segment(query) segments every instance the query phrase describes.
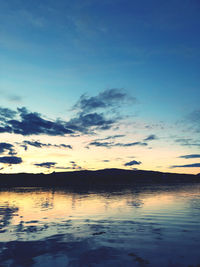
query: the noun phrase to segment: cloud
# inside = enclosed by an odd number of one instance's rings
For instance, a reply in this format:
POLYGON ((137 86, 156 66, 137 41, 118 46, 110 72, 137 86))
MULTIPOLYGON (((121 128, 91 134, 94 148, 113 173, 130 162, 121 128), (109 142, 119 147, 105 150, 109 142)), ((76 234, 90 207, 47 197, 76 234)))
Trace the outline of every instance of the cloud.
POLYGON ((24 142, 23 140, 23 146, 27 146, 28 145, 33 146, 38 148, 42 148, 44 146, 49 146, 46 144, 42 143, 38 141, 29 141, 25 140, 24 142))
POLYGON ((130 143, 116 143, 115 146, 126 147, 135 146, 139 145, 140 146, 145 146, 149 145, 145 142, 134 142, 130 143))
MULTIPOLYGON (((63 136, 67 134, 75 134, 79 133, 90 134, 95 132, 95 130, 107 130, 111 128, 123 118, 117 114, 114 110, 115 108, 119 108, 121 104, 124 104, 136 102, 136 99, 127 95, 125 91, 121 89, 110 89, 104 91, 93 97, 89 97, 82 95, 78 102, 73 106, 73 110, 76 111, 75 115, 68 121, 58 119, 54 120, 47 119, 38 112, 30 112, 26 107, 18 108, 17 111, 5 108, 0 108, 0 133, 9 133, 20 134, 24 136, 37 135, 63 136), (97 112, 96 110, 100 108, 104 109, 104 112, 97 112)), ((116 135, 111 138, 116 138, 121 135, 116 135)))
POLYGON ((180 158, 189 159, 196 158, 200 158, 200 154, 187 154, 189 155, 185 155, 178 157, 180 158))
POLYGON ((18 103, 22 101, 22 97, 18 95, 12 94, 8 94, 6 91, 0 90, 0 93, 2 97, 11 102, 17 102, 18 103))
POLYGON ((3 142, 1 143, 0 144, 0 154, 6 152, 7 151, 9 155, 15 155, 16 153, 14 149, 14 146, 13 145, 8 143, 3 142))
POLYGON ((48 169, 55 166, 57 163, 55 162, 44 162, 42 163, 35 163, 34 165, 38 167, 48 168, 48 169))
POLYGON ((58 145, 53 145, 53 146, 61 148, 62 147, 72 149, 72 147, 73 146, 64 144, 60 144, 58 145))
POLYGON ((189 124, 190 128, 189 129, 194 131, 198 133, 200 132, 200 109, 196 109, 198 110, 195 110, 188 114, 184 120, 180 122, 185 124, 187 124, 185 123, 189 124))
POLYGON ((71 167, 60 166, 56 166, 52 168, 55 168, 53 169, 65 170, 69 170, 70 169, 71 171, 71 167))
POLYGON ((9 164, 18 164, 22 163, 22 161, 21 157, 12 156, 10 157, 4 156, 6 157, 0 157, 0 163, 9 164))
POLYGON ((128 162, 123 165, 125 166, 129 166, 138 165, 142 164, 142 162, 134 160, 129 162, 128 162))
POLYGON ((91 113, 87 114, 81 114, 76 117, 72 119, 66 124, 68 128, 73 130, 74 131, 78 131, 83 133, 87 133, 91 132, 91 128, 93 128, 101 130, 106 130, 111 128, 112 126, 116 121, 116 119, 106 119, 102 113, 101 114, 95 113, 91 113))
POLYGON ((128 96, 126 92, 122 89, 115 88, 113 89, 109 89, 105 90, 97 95, 98 96, 90 97, 86 96, 85 94, 81 96, 77 103, 73 106, 73 109, 78 110, 82 113, 87 113, 95 110, 101 108, 107 108, 116 107, 124 103, 131 103, 136 102, 136 98, 128 96))
POLYGON ((200 108, 199 110, 195 110, 188 115, 187 118, 187 119, 191 120, 189 121, 195 123, 199 124, 200 122, 200 108))
POLYGON ((179 165, 173 165, 169 167, 172 168, 189 168, 187 167, 191 168, 196 167, 200 167, 200 163, 193 163, 193 164, 179 165))
POLYGON ((71 109, 76 112, 75 116, 67 124, 67 128, 84 133, 91 133, 95 130, 107 130, 109 129, 122 118, 122 116, 118 116, 116 111, 118 111, 119 107, 123 104, 132 104, 136 102, 136 98, 128 96, 126 92, 122 89, 108 89, 99 93, 97 96, 89 97, 84 94, 80 98, 76 104, 71 109), (101 112, 98 111, 101 110, 101 112))
POLYGON ((144 141, 148 141, 157 140, 158 139, 156 135, 152 134, 153 135, 150 135, 144 139, 144 141))
POLYGON ((55 136, 59 135, 62 136, 66 134, 70 134, 74 132, 66 126, 66 122, 59 120, 52 121, 42 118, 40 113, 34 112, 29 112, 24 106, 23 108, 19 108, 18 107, 17 112, 9 109, 1 108, 0 111, 0 132, 5 132, 19 134, 26 136, 31 135, 39 135, 43 134, 55 136), (19 118, 15 118, 17 117, 17 114, 19 118))
POLYGON ((176 139, 175 142, 180 144, 182 146, 189 146, 187 147, 193 146, 200 147, 200 145, 199 140, 194 140, 190 138, 179 138, 181 139, 176 139))
POLYGON ((22 101, 22 97, 17 95, 8 95, 7 97, 10 102, 21 102, 22 101))
POLYGON ((63 169, 68 170, 81 170, 82 168, 82 167, 78 165, 75 161, 70 161, 70 163, 68 163, 72 166, 66 166, 68 167, 64 166, 51 166, 55 169, 58 169, 65 170, 63 169))
POLYGON ((5 121, 7 119, 11 119, 16 116, 17 112, 7 108, 4 108, 0 107, 0 121, 5 121))
POLYGON ((116 135, 108 136, 104 138, 100 138, 94 140, 96 141, 101 141, 113 139, 124 137, 126 135, 119 134, 121 135, 116 135))
POLYGON ((143 146, 147 146, 148 144, 144 142, 136 142, 126 143, 122 143, 106 142, 102 142, 94 141, 90 143, 89 142, 89 146, 104 147, 110 148, 113 147, 125 147, 138 146, 136 145, 143 146))
POLYGON ((71 167, 70 165, 69 169, 78 170, 82 169, 82 167, 78 165, 75 161, 70 161, 71 167))
POLYGON ((175 142, 180 143, 188 144, 192 139, 190 138, 179 138, 175 140, 175 142))
POLYGON ((108 142, 101 142, 95 141, 90 143, 89 142, 89 146, 104 147, 111 147, 112 145, 112 143, 108 142))
POLYGON ((38 167, 41 167, 49 169, 51 168, 55 169, 59 169, 78 170, 82 169, 83 168, 76 163, 77 162, 71 161, 70 160, 70 165, 72 165, 67 167, 65 166, 54 166, 58 163, 54 162, 49 162, 35 163, 34 165, 38 167))
POLYGON ((38 148, 49 147, 65 148, 73 149, 72 148, 72 146, 70 145, 62 144, 56 145, 58 144, 42 143, 40 141, 36 141, 32 140, 32 141, 25 140, 21 145, 26 151, 28 148, 28 146, 33 146, 38 148))

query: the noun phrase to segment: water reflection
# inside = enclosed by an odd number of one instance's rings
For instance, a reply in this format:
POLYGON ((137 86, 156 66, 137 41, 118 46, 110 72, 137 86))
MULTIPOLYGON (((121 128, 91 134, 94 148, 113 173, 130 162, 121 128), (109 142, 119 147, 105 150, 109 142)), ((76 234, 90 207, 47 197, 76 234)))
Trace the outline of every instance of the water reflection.
POLYGON ((18 210, 18 208, 17 208, 13 206, 13 207, 11 206, 10 208, 9 203, 7 203, 5 202, 4 206, 0 207, 0 231, 1 233, 6 231, 5 229, 10 223, 12 218, 16 213, 18 210))
POLYGON ((0 266, 104 266, 197 266, 200 262, 198 245, 200 240, 199 228, 200 224, 200 185, 167 186, 141 186, 123 190, 119 188, 112 189, 86 190, 53 189, 19 188, 12 190, 0 190, 0 266))

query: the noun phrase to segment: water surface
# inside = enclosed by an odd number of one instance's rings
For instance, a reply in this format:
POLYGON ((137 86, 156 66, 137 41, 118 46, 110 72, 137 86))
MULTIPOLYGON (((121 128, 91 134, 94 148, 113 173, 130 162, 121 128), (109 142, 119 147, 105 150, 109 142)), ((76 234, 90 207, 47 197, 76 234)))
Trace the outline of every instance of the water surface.
POLYGON ((32 266, 36 267, 67 266, 151 266, 155 267, 166 266, 200 266, 200 255, 199 251, 200 237, 200 184, 193 185, 149 186, 138 186, 128 189, 104 189, 86 190, 29 188, 1 189, 0 194, 0 266, 32 266))

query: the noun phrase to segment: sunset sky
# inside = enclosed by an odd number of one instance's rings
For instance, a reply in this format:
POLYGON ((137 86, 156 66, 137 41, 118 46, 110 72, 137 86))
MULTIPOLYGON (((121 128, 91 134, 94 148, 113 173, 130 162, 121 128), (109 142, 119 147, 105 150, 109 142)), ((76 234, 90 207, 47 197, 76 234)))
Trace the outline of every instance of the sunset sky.
POLYGON ((44 0, 40 1, 22 0, 0 0, 0 7, 0 167, 1 173, 71 171, 70 170, 116 168, 137 169, 185 173, 200 173, 200 81, 199 77, 200 63, 200 0, 78 0, 74 1, 62 0, 44 0))

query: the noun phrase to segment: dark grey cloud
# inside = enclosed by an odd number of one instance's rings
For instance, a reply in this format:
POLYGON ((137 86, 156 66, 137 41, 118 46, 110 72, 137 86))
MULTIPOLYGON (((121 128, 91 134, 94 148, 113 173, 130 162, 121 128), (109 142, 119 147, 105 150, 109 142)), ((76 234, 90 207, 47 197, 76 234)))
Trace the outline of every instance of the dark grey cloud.
POLYGON ((104 162, 110 162, 110 160, 101 160, 104 162))
POLYGON ((200 158, 200 154, 190 154, 186 155, 183 155, 178 158, 190 159, 195 158, 200 158))
POLYGON ((13 110, 6 108, 4 108, 0 107, 0 121, 6 121, 6 119, 11 119, 16 116, 17 112, 13 110))
POLYGON ((30 112, 24 107, 22 108, 18 108, 16 112, 12 110, 8 109, 1 109, 0 112, 0 132, 5 132, 19 134, 26 136, 31 135, 38 135, 43 134, 55 136, 58 135, 64 136, 62 135, 74 133, 73 132, 73 131, 66 126, 66 122, 59 120, 52 121, 42 118, 41 114, 36 112, 30 112))
POLYGON ((81 113, 76 117, 72 119, 66 124, 68 128, 74 131, 78 131, 83 133, 87 133, 91 132, 91 128, 93 128, 101 130, 105 130, 110 129, 117 120, 117 118, 113 119, 106 119, 103 113, 93 113, 85 114, 81 113))
POLYGON ((147 146, 148 144, 144 142, 138 142, 122 143, 106 142, 102 142, 94 141, 88 144, 89 146, 104 147, 110 148, 113 147, 125 147, 138 146, 136 145, 141 146, 147 146))
POLYGON ((28 146, 33 146, 38 148, 49 147, 65 148, 72 149, 72 146, 71 145, 61 144, 57 144, 43 143, 39 141, 33 141, 35 140, 30 141, 26 140, 20 145, 26 150, 28 149, 28 146))
POLYGON ((43 162, 41 163, 35 163, 34 165, 38 167, 48 168, 48 169, 55 166, 57 163, 55 162, 43 162))
POLYGON ((21 157, 11 156, 10 157, 6 156, 4 157, 0 157, 0 163, 9 164, 18 164, 22 163, 22 158, 21 157))
POLYGON ((15 155, 16 153, 13 145, 9 143, 2 142, 1 144, 0 142, 0 154, 5 153, 3 152, 8 152, 9 155, 15 155))
POLYGON ((125 166, 129 166, 138 165, 142 164, 142 162, 134 160, 129 162, 128 162, 123 165, 125 166))
POLYGON ((196 167, 200 167, 200 163, 193 163, 193 164, 179 165, 173 165, 169 168, 189 168, 187 167, 191 168, 196 167))
POLYGON ((32 146, 39 148, 43 148, 42 147, 47 145, 48 146, 47 144, 42 143, 38 141, 29 141, 25 140, 25 142, 24 140, 22 146, 26 146, 26 150, 27 150, 27 146, 29 145, 32 146))
MULTIPOLYGON (((121 104, 126 103, 132 103, 137 100, 127 95, 125 91, 121 89, 110 89, 104 91, 93 97, 89 97, 82 95, 78 102, 74 105, 73 110, 77 113, 68 121, 64 121, 59 119, 53 120, 45 118, 40 113, 36 112, 31 112, 24 107, 13 110, 5 108, 0 108, 0 133, 11 133, 20 134, 24 136, 36 135, 40 135, 63 136, 67 134, 74 135, 81 133, 89 134, 93 133, 97 130, 107 130, 111 128, 119 122, 123 118, 114 111, 115 107, 119 108, 121 104), (104 112, 97 112, 96 110, 102 107, 104 112)), ((113 138, 117 138, 117 135, 112 137, 113 138)))
POLYGON ((91 97, 86 96, 85 94, 81 96, 77 103, 73 106, 73 109, 80 110, 81 113, 87 113, 95 110, 101 108, 109 108, 118 106, 123 103, 134 102, 136 102, 136 98, 128 96, 126 92, 122 89, 115 88, 113 89, 108 89, 98 94, 97 96, 91 97))
POLYGON ((49 169, 51 168, 55 169, 59 169, 74 170, 81 170, 82 168, 82 167, 78 165, 75 161, 70 161, 69 165, 71 166, 54 166, 58 164, 55 162, 48 162, 36 163, 34 164, 35 166, 49 169))
POLYGON ((149 141, 156 140, 159 138, 155 135, 154 134, 150 135, 143 140, 145 141, 149 141))
POLYGON ((107 130, 114 126, 123 117, 116 115, 118 110, 122 104, 133 104, 133 102, 136 102, 136 99, 127 95, 127 93, 122 89, 108 89, 98 94, 97 96, 91 97, 84 95, 81 96, 77 103, 73 106, 72 110, 76 112, 75 116, 67 124, 67 128, 84 133, 91 133, 95 130, 107 130), (97 110, 101 110, 101 112, 97 112, 97 110))

